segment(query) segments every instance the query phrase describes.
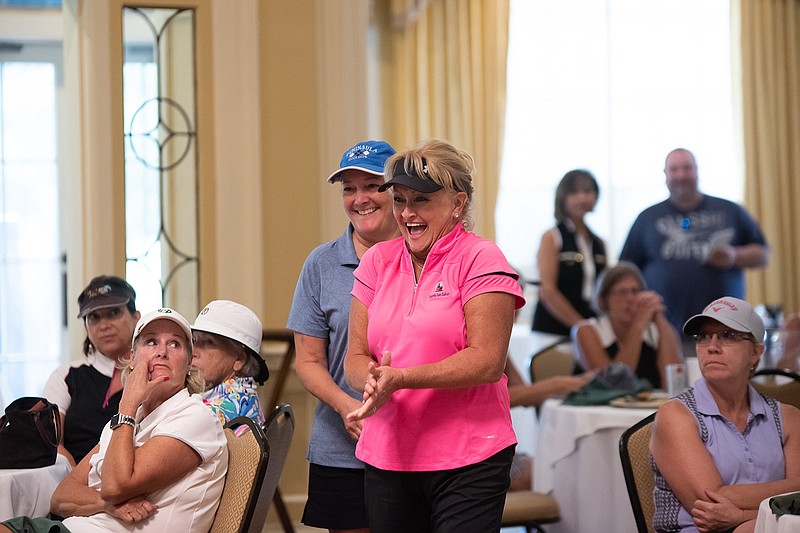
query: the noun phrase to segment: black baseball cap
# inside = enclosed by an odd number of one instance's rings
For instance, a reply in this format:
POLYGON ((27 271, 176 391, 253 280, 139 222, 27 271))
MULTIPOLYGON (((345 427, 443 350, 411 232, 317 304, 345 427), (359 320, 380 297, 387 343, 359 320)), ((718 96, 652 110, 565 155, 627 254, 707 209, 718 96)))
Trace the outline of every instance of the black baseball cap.
POLYGON ((79 311, 77 318, 83 318, 94 310, 116 307, 126 305, 130 302, 135 302, 135 291, 124 279, 114 276, 101 275, 94 278, 78 297, 79 311))

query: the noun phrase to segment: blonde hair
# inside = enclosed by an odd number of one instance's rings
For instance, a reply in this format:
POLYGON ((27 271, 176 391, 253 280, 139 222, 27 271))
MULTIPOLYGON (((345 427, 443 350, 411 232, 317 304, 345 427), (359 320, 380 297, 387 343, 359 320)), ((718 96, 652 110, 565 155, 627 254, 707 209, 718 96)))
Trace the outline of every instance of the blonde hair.
POLYGON ((474 221, 472 215, 473 191, 472 181, 475 170, 474 160, 468 153, 457 148, 448 142, 440 139, 428 139, 419 143, 415 148, 395 154, 388 159, 385 164, 385 176, 391 176, 391 171, 398 161, 402 161, 406 170, 414 169, 414 174, 424 179, 430 179, 451 193, 466 192, 467 200, 460 215, 462 225, 468 232, 474 228, 474 221))

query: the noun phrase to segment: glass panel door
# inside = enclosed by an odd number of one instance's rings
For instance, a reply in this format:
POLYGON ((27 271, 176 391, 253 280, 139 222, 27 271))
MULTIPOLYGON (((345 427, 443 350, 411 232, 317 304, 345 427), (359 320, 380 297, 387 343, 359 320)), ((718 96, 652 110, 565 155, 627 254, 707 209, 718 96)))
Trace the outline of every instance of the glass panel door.
POLYGON ((60 240, 59 187, 59 168, 57 140, 57 95, 61 80, 61 47, 56 45, 4 45, 0 49, 0 408, 19 396, 40 395, 46 378, 61 360, 62 334, 65 328, 64 269, 60 240))

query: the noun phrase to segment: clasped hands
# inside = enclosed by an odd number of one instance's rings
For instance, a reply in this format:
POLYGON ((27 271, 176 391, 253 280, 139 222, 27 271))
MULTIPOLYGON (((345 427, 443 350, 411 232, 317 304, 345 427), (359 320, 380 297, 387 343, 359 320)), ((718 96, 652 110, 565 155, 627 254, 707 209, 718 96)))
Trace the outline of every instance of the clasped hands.
POLYGON ((118 505, 108 504, 106 510, 109 514, 118 518, 128 524, 132 524, 144 521, 153 516, 158 508, 152 503, 148 501, 144 495, 140 495, 118 505))
POLYGON ((664 313, 666 308, 663 302, 663 298, 657 293, 651 290, 643 290, 636 295, 635 305, 636 313, 636 317, 643 321, 645 325, 650 322, 655 320, 658 315, 664 313))
POLYGON ((391 354, 388 350, 383 352, 380 366, 372 360, 368 365, 368 374, 364 385, 363 400, 361 406, 347 415, 348 421, 362 420, 371 416, 388 401, 394 391, 401 388, 402 380, 400 371, 391 367, 391 354))

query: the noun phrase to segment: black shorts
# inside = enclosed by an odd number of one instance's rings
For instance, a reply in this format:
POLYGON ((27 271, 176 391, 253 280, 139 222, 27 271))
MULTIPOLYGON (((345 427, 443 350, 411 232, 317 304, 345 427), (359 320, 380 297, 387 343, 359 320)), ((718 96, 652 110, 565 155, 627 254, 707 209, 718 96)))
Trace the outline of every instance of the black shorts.
POLYGON ((366 471, 367 502, 372 531, 387 533, 423 533, 428 532, 449 533, 460 533, 466 531, 487 532, 500 530, 502 516, 506 494, 510 483, 510 469, 515 447, 512 445, 481 462, 452 470, 416 472, 403 472, 380 470, 367 464, 366 471))
POLYGON ((368 521, 365 501, 364 480, 364 469, 358 469, 331 467, 310 463, 308 497, 302 519, 303 524, 314 527, 338 530, 368 528, 368 521))

